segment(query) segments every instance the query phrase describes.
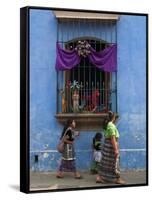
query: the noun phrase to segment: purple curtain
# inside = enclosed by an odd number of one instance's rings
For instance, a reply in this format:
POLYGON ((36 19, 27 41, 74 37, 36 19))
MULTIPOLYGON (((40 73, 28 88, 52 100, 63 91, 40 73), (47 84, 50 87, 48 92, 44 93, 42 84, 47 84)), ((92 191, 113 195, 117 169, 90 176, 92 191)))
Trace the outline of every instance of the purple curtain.
POLYGON ((117 70, 117 49, 116 45, 111 45, 111 46, 104 49, 103 51, 97 52, 92 48, 91 47, 91 52, 88 56, 91 63, 95 65, 95 66, 101 70, 108 72, 113 72, 117 70))
MULTIPOLYGON (((114 44, 104 49, 103 51, 97 52, 91 47, 90 49, 90 53, 88 56, 89 59, 91 63, 95 65, 98 69, 108 72, 113 72, 117 70, 117 48, 116 44, 114 44)), ((69 70, 75 67, 77 67, 81 60, 81 57, 80 57, 75 49, 71 50, 63 50, 57 42, 57 51, 56 66, 56 70, 69 70)))

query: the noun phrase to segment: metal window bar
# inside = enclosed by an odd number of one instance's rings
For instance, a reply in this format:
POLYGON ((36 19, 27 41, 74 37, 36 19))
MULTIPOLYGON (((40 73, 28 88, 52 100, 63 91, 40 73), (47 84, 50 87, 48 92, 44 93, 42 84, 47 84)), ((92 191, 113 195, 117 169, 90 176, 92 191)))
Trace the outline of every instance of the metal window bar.
MULTIPOLYGON (((109 90, 108 95, 109 109, 110 110, 112 110, 112 92, 111 94, 112 90, 112 80, 111 73, 109 73, 109 79, 108 86, 109 90)), ((110 21, 110 26, 112 31, 111 32, 111 36, 110 34, 111 38, 111 42, 110 40, 111 44, 113 41, 113 23, 114 22, 110 21)))
MULTIPOLYGON (((56 86, 56 108, 57 114, 59 111, 58 109, 59 107, 58 103, 59 105, 58 98, 59 95, 58 90, 58 71, 56 74, 56 83, 57 81, 56 86)), ((57 40, 59 37, 59 22, 58 20, 57 27, 57 40)))
MULTIPOLYGON (((78 67, 77 71, 78 69, 77 74, 78 72, 78 79, 77 77, 78 81, 77 79, 78 83, 82 82, 80 80, 80 63, 79 63, 78 67)), ((78 35, 80 35, 81 26, 80 21, 79 19, 78 24, 78 35)), ((79 105, 81 105, 81 97, 80 95, 79 105)), ((80 89, 81 91, 81 88, 80 89)))
MULTIPOLYGON (((95 89, 95 93, 97 90, 96 85, 97 79, 96 81, 97 76, 96 78, 97 72, 96 67, 94 67, 95 74, 94 72, 95 76, 95 87, 94 85, 95 89)), ((96 31, 97 27, 97 19, 95 22, 94 30, 96 31)), ((95 49, 97 49, 96 46, 97 48, 96 42, 95 40, 95 49)), ((98 106, 100 105, 94 105, 97 106, 96 111, 98 111, 98 106)), ((96 96, 95 100, 98 104, 96 97, 97 98, 96 96)), ((100 89, 99 91, 99 96, 100 94, 100 89)))
MULTIPOLYGON (((117 111, 117 105, 118 107, 117 102, 117 70, 115 73, 116 78, 115 91, 116 105, 116 113, 117 111)), ((116 22, 115 29, 115 41, 117 45, 117 24, 116 22)))
MULTIPOLYGON (((97 87, 99 90, 100 95, 99 98, 99 111, 102 110, 103 105, 102 107, 102 100, 101 102, 102 98, 102 92, 101 87, 102 89, 101 84, 101 79, 102 81, 101 76, 102 73, 100 73, 99 76, 99 84, 97 81, 97 87)), ((101 32, 102 28, 102 22, 100 19, 99 24, 99 37, 102 38, 102 30, 101 32)), ((101 41, 100 44, 99 51, 101 51, 101 41)))

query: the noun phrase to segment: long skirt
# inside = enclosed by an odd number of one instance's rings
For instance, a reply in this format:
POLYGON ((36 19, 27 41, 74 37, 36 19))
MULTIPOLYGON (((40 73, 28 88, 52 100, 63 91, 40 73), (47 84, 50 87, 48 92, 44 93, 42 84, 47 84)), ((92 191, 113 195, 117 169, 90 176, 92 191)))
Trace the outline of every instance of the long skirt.
POLYGON ((74 147, 72 144, 65 144, 64 147, 64 151, 62 155, 62 158, 61 163, 59 167, 59 171, 64 172, 76 172, 75 156, 75 152, 74 147))
POLYGON ((112 182, 113 181, 117 179, 118 178, 120 178, 119 161, 119 157, 116 158, 115 156, 113 147, 110 139, 105 139, 105 142, 103 147, 102 156, 101 162, 99 163, 98 170, 99 175, 101 175, 102 176, 104 180, 112 182))

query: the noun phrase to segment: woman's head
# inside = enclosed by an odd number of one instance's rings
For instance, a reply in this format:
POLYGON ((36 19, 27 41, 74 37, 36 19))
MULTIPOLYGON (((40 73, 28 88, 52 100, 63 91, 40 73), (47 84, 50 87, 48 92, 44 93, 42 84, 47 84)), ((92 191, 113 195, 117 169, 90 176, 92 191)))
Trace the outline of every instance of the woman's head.
POLYGON ((68 119, 65 126, 64 127, 62 132, 61 137, 62 138, 64 134, 68 127, 76 128, 74 127, 76 127, 76 123, 75 120, 71 119, 68 119))
POLYGON ((70 127, 75 128, 76 127, 76 123, 75 120, 71 119, 68 119, 67 122, 66 127, 70 127))
POLYGON ((116 114, 114 112, 110 111, 108 113, 109 121, 114 121, 115 119, 116 114))
POLYGON ((108 112, 109 117, 109 121, 115 122, 119 117, 118 114, 115 113, 111 111, 108 112))
POLYGON ((118 115, 115 113, 111 111, 108 112, 108 117, 105 118, 103 124, 103 129, 106 129, 108 123, 111 122, 116 123, 114 122, 118 119, 118 115))

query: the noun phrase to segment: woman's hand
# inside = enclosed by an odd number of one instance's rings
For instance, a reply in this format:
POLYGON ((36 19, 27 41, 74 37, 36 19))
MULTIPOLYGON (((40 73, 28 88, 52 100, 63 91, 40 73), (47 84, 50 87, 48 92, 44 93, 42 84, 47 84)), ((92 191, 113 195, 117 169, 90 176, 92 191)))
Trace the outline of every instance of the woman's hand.
POLYGON ((73 144, 73 141, 72 141, 65 139, 64 142, 68 144, 73 144))
POLYGON ((73 141, 69 141, 69 144, 73 144, 73 141))
POLYGON ((79 136, 80 134, 80 132, 79 131, 75 131, 75 136, 79 136))
POLYGON ((111 142, 113 146, 115 157, 117 157, 119 155, 118 144, 114 135, 113 137, 112 135, 111 142))

